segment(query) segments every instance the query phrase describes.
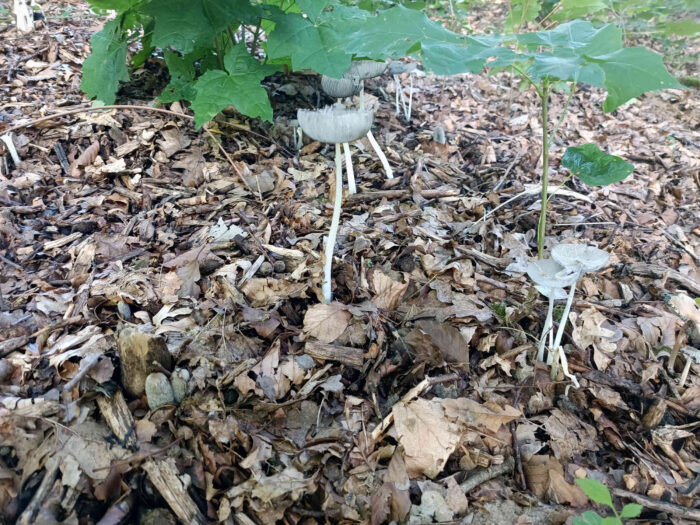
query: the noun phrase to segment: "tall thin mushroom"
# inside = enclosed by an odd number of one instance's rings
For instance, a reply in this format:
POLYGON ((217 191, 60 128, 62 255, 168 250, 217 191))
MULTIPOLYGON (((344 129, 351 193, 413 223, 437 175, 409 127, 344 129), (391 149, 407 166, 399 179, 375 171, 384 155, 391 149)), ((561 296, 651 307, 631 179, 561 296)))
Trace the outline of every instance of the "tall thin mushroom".
MULTIPOLYGON (((355 95, 361 91, 362 85, 358 79, 349 77, 345 77, 338 79, 322 75, 321 80, 321 87, 324 92, 330 96, 338 100, 339 104, 341 99, 355 95)), ((353 194, 357 193, 354 171, 352 164, 350 147, 348 142, 344 142, 342 145, 345 158, 348 181, 349 194, 353 194)))
POLYGON ((324 275, 324 281, 322 287, 324 302, 328 303, 332 300, 331 279, 332 261, 339 224, 342 201, 342 161, 340 144, 357 140, 365 135, 371 126, 374 115, 372 111, 345 108, 341 103, 318 110, 298 110, 297 117, 300 126, 304 133, 315 140, 335 145, 335 161, 336 173, 334 206, 331 224, 325 248, 324 275))

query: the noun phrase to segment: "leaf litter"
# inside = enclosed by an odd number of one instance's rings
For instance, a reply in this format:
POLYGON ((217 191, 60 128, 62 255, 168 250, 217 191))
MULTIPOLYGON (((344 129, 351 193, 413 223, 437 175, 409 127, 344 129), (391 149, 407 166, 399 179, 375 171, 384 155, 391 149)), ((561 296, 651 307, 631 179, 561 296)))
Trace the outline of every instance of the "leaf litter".
MULTIPOLYGON (((75 114, 16 131, 14 143, 22 160, 16 167, 4 160, 0 174, 0 503, 5 520, 119 523, 150 518, 172 522, 283 523, 563 523, 591 505, 574 480, 585 476, 668 505, 648 508, 645 519, 688 524, 682 509, 697 508, 700 368, 693 363, 684 386, 678 380, 687 359, 681 349, 699 345, 697 298, 700 294, 698 203, 700 148, 695 135, 700 112, 696 92, 661 92, 606 116, 596 109, 605 95, 596 89, 576 94, 551 155, 560 159, 568 142, 605 140, 610 152, 636 164, 633 177, 613 186, 588 188, 575 181, 554 198, 548 246, 569 238, 609 248, 613 263, 601 273, 583 278, 566 339, 570 369, 580 376, 581 388, 575 391, 532 360, 546 306, 530 288, 523 269, 533 255, 538 196, 531 188, 540 156, 534 144, 540 132, 533 93, 523 92, 513 102, 507 75, 415 78, 412 122, 393 114, 394 85, 368 82, 367 91, 377 96, 379 133, 397 177, 387 182, 368 145, 359 140, 354 161, 360 192, 345 199, 334 272, 334 303, 321 304, 323 234, 330 220, 331 154, 315 142, 296 152, 291 116, 308 94, 308 79, 291 76, 270 79, 279 117, 272 127, 229 112, 209 125, 210 135, 195 133, 176 103, 172 115, 138 110, 75 114), (159 373, 173 386, 184 380, 184 399, 150 409, 144 393, 147 375, 159 373)), ((85 105, 77 86, 90 35, 102 22, 73 3, 64 1, 77 15, 57 19, 60 5, 47 6, 46 30, 20 37, 2 20, 4 82, 0 126, 85 105)), ((560 108, 566 99, 554 94, 551 104, 560 108)), ((566 176, 554 161, 554 180, 566 176)))

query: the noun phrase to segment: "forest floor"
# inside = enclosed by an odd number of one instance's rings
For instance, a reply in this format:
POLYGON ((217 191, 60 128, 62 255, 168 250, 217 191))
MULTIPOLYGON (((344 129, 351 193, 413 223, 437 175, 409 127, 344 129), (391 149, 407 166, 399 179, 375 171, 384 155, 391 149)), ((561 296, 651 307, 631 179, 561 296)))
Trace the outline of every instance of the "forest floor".
MULTIPOLYGON (((374 133, 387 152, 396 178, 388 180, 367 142, 353 144, 358 194, 345 196, 333 274, 334 303, 321 305, 323 241, 332 217, 333 150, 313 141, 297 151, 293 120, 296 108, 317 106, 318 80, 314 75, 278 75, 266 81, 276 110, 274 126, 227 112, 198 133, 176 103, 170 115, 139 108, 76 113, 34 122, 38 118, 90 106, 80 89, 81 63, 89 52, 89 37, 104 23, 80 2, 45 2, 46 22, 29 35, 18 35, 7 16, 0 18, 0 134, 11 127, 21 162, 15 166, 6 148, 0 164, 0 507, 5 523, 367 523, 564 523, 595 507, 573 480, 586 476, 610 487, 617 509, 630 502, 643 504, 641 523, 700 522, 699 477, 700 365, 693 364, 684 385, 679 380, 687 358, 679 349, 700 346, 700 194, 700 96, 693 89, 650 93, 607 115, 601 109, 604 92, 579 88, 551 151, 554 184, 567 178, 558 161, 568 145, 591 143, 636 165, 633 175, 621 183, 592 189, 572 180, 551 200, 546 248, 565 242, 593 244, 611 253, 608 267, 581 280, 564 342, 579 388, 533 359, 548 305, 523 272, 535 255, 541 129, 538 100, 532 90, 520 91, 509 75, 415 76, 411 122, 394 112, 395 83, 388 76, 368 82, 367 94, 379 103, 374 133), (150 410, 144 392, 144 365, 179 380, 185 399, 150 410), (437 127, 445 131, 446 144, 433 139, 437 127)), ((148 105, 167 80, 162 63, 153 59, 120 94, 120 104, 148 105)), ((494 11, 485 8, 469 17, 474 26, 496 24, 494 11)), ((565 94, 552 95, 552 114, 563 108, 565 94)), ((697 74, 687 62, 675 73, 697 74)))

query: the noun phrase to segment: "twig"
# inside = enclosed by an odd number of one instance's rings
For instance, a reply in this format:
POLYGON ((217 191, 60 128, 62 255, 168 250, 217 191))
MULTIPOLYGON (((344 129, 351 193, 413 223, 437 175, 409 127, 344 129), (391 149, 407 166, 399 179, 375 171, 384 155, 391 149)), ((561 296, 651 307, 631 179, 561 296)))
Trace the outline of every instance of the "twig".
POLYGON ((511 455, 501 464, 492 466, 475 474, 460 484, 460 489, 466 494, 478 486, 486 482, 499 476, 513 471, 515 466, 515 460, 511 455))
POLYGON ((611 492, 615 495, 622 498, 627 498, 637 503, 642 505, 646 508, 664 512, 680 518, 694 522, 700 522, 700 509, 697 509, 671 503, 665 502, 622 489, 612 488, 611 492))
POLYGON ((69 391, 73 389, 87 374, 93 367, 97 365, 99 361, 102 356, 101 354, 90 354, 82 360, 81 364, 81 368, 73 378, 63 386, 62 391, 69 391))

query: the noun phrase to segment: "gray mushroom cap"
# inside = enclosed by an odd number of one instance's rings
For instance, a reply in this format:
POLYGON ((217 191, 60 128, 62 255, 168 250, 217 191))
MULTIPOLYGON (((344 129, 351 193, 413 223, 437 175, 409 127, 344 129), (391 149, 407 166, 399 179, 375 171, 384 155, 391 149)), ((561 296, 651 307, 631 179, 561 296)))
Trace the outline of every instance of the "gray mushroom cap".
POLYGON ((580 244, 559 244, 553 248, 551 252, 552 258, 564 267, 577 269, 583 272, 589 272, 596 271, 604 267, 608 262, 610 257, 609 253, 596 247, 580 244))
POLYGON ((373 121, 374 113, 369 110, 347 108, 340 103, 317 110, 298 110, 297 117, 300 126, 304 133, 313 139, 322 142, 335 144, 351 142, 365 136, 370 129, 373 121))
POLYGON ((388 69, 390 74, 394 75, 395 74, 399 74, 408 73, 416 70, 418 66, 414 63, 404 64, 403 62, 397 61, 393 61, 388 64, 388 69))
MULTIPOLYGON (((578 280, 579 273, 574 269, 568 268, 563 266, 553 259, 543 259, 528 263, 526 271, 529 276, 535 284, 547 289, 552 289, 563 288, 572 284, 578 280)), ((555 293, 555 299, 557 298, 555 293)))
POLYGON ((361 88, 361 84, 359 78, 354 78, 346 77, 338 79, 322 75, 321 80, 321 88, 326 94, 334 98, 343 98, 352 96, 360 92, 361 88))
POLYGON ((548 287, 539 285, 535 285, 535 288, 542 294, 546 297, 555 300, 563 300, 567 298, 567 293, 564 288, 548 287))
POLYGON ((358 60, 352 61, 351 65, 342 76, 346 78, 355 78, 362 79, 373 78, 381 75, 387 70, 387 64, 384 62, 379 62, 372 60, 358 60))

